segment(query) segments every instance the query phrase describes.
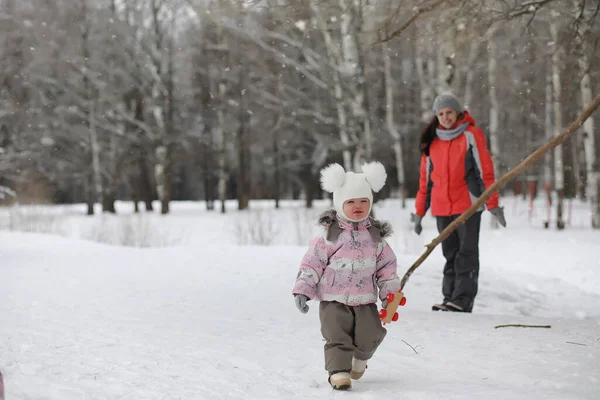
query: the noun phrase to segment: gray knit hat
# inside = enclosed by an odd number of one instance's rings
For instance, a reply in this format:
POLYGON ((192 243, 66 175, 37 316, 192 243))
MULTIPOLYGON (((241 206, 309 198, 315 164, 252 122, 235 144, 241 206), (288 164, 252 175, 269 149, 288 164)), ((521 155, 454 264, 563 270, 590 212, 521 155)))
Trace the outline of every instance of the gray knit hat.
POLYGON ((441 109, 448 107, 454 109, 459 115, 463 110, 459 99, 453 94, 449 92, 438 95, 434 101, 433 108, 433 112, 437 115, 441 109))

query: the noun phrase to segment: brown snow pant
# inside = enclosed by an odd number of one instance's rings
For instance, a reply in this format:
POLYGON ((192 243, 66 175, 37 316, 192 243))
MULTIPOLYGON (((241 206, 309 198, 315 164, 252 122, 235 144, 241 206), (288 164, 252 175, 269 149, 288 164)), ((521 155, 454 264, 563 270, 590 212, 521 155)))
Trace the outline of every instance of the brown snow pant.
POLYGON ((331 374, 342 371, 351 371, 352 365, 352 357, 362 360, 370 359, 387 334, 387 330, 383 327, 375 304, 356 306, 349 306, 335 301, 331 302, 320 301, 320 312, 321 332, 326 341, 324 346, 325 364, 325 369, 331 374))

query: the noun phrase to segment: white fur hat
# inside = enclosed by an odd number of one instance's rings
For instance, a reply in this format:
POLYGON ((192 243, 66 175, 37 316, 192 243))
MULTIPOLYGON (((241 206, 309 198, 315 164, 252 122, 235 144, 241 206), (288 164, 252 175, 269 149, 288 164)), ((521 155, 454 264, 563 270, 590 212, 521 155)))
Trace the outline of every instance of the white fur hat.
POLYGON ((387 176, 384 166, 379 162, 371 162, 362 165, 362 173, 346 172, 340 164, 331 164, 322 169, 320 179, 322 189, 333 194, 333 200, 335 211, 349 221, 353 221, 344 214, 343 207, 345 201, 355 198, 368 198, 370 202, 369 215, 372 208, 373 198, 372 192, 379 192, 385 184, 387 176))

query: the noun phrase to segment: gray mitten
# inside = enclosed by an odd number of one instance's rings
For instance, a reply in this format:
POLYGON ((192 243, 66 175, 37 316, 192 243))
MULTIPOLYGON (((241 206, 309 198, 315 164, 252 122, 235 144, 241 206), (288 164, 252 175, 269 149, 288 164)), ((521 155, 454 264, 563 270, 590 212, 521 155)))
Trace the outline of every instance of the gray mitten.
POLYGON ((415 215, 414 216, 414 230, 417 235, 420 235, 422 231, 422 227, 421 223, 423 216, 415 215))
POLYGON ((297 294, 296 296, 295 294, 295 302, 296 306, 300 311, 301 312, 305 314, 308 312, 309 308, 310 307, 306 304, 308 300, 309 300, 307 296, 301 294, 297 294))
POLYGON ((489 210, 496 219, 501 226, 506 227, 506 222, 504 214, 503 207, 497 207, 490 210, 489 210))
POLYGON ((386 309, 388 304, 387 300, 385 298, 382 302, 381 307, 384 309, 386 309))

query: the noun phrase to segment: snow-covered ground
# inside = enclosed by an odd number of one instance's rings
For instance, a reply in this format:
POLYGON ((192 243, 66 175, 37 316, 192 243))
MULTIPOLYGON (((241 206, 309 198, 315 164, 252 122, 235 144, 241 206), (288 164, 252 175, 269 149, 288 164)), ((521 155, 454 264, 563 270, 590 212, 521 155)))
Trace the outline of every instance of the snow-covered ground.
MULTIPOLYGON (((251 212, 237 212, 233 202, 227 215, 205 211, 202 203, 173 203, 171 215, 145 214, 132 216, 130 204, 118 203, 119 216, 82 216, 85 206, 0 209, 0 226, 47 232, 43 234, 0 230, 0 369, 3 373, 7 400, 26 399, 319 399, 323 398, 382 399, 600 399, 600 233, 589 230, 586 206, 574 202, 570 228, 562 232, 542 229, 544 210, 540 202, 531 221, 524 201, 505 199, 508 229, 491 230, 489 213, 484 214, 481 250, 480 290, 473 314, 431 313, 431 304, 440 300, 442 257, 438 248, 412 276, 405 289, 408 302, 360 381, 355 382, 351 392, 333 392, 326 381, 316 303, 306 316, 297 312, 290 292, 309 238, 317 231, 313 217, 328 204, 320 201, 316 210, 304 211, 297 202, 287 202, 276 212, 268 202, 253 203, 251 212), (494 328, 501 324, 551 325, 551 328, 494 328)), ((377 217, 392 221, 397 231, 390 241, 399 258, 399 275, 404 273, 436 233, 433 218, 426 217, 422 236, 413 235, 408 219, 412 206, 403 211, 397 201, 389 200, 376 205, 377 217)))

